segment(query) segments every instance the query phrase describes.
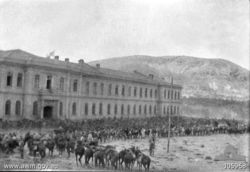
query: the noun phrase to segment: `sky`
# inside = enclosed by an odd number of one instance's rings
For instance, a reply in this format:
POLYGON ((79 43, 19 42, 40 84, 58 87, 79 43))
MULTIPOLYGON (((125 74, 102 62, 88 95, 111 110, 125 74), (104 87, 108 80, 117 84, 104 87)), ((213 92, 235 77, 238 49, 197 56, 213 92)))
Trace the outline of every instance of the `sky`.
POLYGON ((249 0, 0 0, 0 50, 21 49, 40 56, 45 56, 50 52, 54 50, 56 55, 60 55, 60 59, 69 58, 72 62, 82 58, 86 62, 113 57, 133 55, 149 55, 154 56, 177 55, 183 55, 207 58, 222 58, 233 62, 249 70, 249 0))

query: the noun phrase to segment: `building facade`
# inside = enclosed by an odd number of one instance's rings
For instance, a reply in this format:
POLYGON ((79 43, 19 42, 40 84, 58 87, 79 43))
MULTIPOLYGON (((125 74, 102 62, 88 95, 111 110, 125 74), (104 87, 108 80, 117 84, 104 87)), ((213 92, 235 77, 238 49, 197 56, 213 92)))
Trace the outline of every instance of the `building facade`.
POLYGON ((151 74, 148 76, 136 71, 130 73, 103 68, 98 64, 94 67, 87 64, 82 60, 77 63, 72 63, 67 59, 61 61, 57 55, 53 59, 47 58, 39 57, 21 50, 11 50, 9 51, 0 51, 0 119, 5 120, 16 120, 24 118, 33 119, 49 119, 53 118, 79 120, 80 119, 110 118, 142 118, 155 116, 174 115, 180 115, 181 109, 181 94, 182 86, 168 83, 163 80, 156 77, 151 74))

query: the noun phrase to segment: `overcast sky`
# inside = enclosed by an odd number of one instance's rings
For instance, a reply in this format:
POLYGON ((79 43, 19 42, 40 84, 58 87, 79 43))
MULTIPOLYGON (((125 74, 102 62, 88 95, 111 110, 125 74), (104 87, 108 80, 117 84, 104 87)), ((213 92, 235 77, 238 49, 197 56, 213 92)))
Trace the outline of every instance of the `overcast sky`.
POLYGON ((249 69, 249 0, 21 0, 17 1, 13 0, 0 0, 0 50, 17 49, 21 49, 42 56, 46 56, 50 51, 54 50, 62 58, 69 58, 73 61, 83 58, 86 62, 105 58, 140 54, 145 55, 159 56, 168 55, 185 55, 208 58, 221 58, 229 60, 249 69))

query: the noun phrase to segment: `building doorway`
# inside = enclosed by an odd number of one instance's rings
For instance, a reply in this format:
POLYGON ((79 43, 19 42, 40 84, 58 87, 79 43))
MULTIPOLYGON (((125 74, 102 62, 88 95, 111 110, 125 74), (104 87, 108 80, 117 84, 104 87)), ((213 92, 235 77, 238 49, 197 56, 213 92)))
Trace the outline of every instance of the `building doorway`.
POLYGON ((53 107, 51 106, 45 106, 43 112, 43 118, 46 119, 51 119, 53 116, 53 107))

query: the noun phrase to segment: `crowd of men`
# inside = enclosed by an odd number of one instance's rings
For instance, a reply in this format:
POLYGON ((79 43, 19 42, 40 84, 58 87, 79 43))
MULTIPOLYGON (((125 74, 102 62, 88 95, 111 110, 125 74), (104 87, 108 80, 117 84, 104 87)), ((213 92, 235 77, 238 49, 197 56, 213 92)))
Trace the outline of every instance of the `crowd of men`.
MULTIPOLYGON (((48 149, 50 156, 53 156, 55 147, 60 156, 65 152, 67 152, 68 158, 73 151, 78 161, 81 165, 81 159, 84 154, 85 156, 85 164, 88 164, 91 158, 95 160, 95 165, 99 165, 103 166, 110 163, 110 165, 114 168, 122 167, 123 161, 126 168, 131 168, 132 164, 139 159, 140 159, 139 165, 143 166, 147 170, 150 165, 150 157, 142 153, 139 148, 134 148, 126 149, 122 152, 118 152, 111 146, 106 147, 100 146, 100 143, 109 142, 116 139, 137 139, 150 138, 150 150, 155 148, 154 141, 156 137, 168 137, 168 117, 152 117, 154 118, 136 119, 103 119, 76 121, 66 120, 34 121, 26 120, 14 122, 6 121, 2 121, 0 127, 4 129, 9 129, 14 128, 21 129, 34 128, 41 129, 40 132, 28 132, 23 135, 17 132, 5 133, 0 133, 0 152, 3 152, 7 154, 13 153, 15 148, 18 148, 20 153, 20 157, 23 158, 26 144, 30 155, 35 156, 38 154, 43 159, 46 155, 46 149, 48 149), (42 128, 51 128, 51 132, 42 133, 42 128)), ((225 133, 232 134, 241 134, 249 131, 249 126, 241 121, 224 119, 205 119, 181 117, 172 117, 170 128, 170 132, 171 136, 200 136, 225 133)), ((153 156, 153 152, 149 154, 153 156)))

